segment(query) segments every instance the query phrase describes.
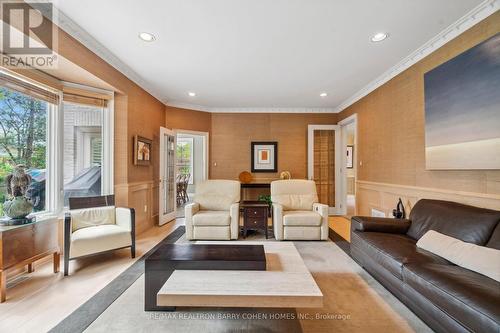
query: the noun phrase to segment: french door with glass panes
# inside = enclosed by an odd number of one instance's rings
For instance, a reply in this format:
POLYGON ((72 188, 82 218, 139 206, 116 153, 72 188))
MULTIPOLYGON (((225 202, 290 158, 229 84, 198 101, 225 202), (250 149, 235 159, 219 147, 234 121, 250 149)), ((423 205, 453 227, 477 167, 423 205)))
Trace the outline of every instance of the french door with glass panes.
POLYGON ((159 201, 159 224, 162 225, 176 218, 176 201, 175 162, 175 155, 176 139, 174 132, 162 127, 160 129, 160 168, 159 201))

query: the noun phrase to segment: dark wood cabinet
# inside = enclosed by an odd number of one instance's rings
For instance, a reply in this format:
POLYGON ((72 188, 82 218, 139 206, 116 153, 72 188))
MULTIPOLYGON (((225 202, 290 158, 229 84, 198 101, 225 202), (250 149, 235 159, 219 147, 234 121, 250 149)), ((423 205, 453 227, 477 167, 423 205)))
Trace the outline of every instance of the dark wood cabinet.
POLYGON ((259 201, 243 201, 240 205, 243 215, 243 237, 247 237, 247 230, 259 230, 264 231, 267 240, 268 237, 268 223, 269 207, 267 203, 259 201))
POLYGON ((4 302, 6 298, 6 276, 7 270, 27 266, 29 272, 33 272, 33 262, 49 255, 53 255, 55 273, 59 272, 60 254, 60 250, 58 242, 58 222, 57 218, 46 218, 36 222, 23 225, 11 226, 0 226, 0 302, 4 302))

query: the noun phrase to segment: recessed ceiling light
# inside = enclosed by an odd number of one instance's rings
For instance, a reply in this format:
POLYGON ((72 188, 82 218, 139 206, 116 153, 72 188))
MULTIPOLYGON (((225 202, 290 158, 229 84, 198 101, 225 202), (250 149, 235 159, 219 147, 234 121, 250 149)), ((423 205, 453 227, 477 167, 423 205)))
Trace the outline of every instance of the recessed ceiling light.
POLYGON ((371 37, 371 41, 374 42, 379 42, 384 40, 389 36, 388 34, 383 32, 380 32, 375 34, 371 37))
POLYGON ((320 92, 320 97, 326 97, 329 95, 325 92, 321 93, 320 92))
POLYGON ((143 41, 150 42, 154 41, 156 39, 154 35, 150 33, 146 32, 142 32, 140 33, 139 34, 139 38, 143 40, 143 41))
POLYGON ((188 95, 191 97, 195 97, 196 95, 196 93, 194 92, 188 92, 188 95))

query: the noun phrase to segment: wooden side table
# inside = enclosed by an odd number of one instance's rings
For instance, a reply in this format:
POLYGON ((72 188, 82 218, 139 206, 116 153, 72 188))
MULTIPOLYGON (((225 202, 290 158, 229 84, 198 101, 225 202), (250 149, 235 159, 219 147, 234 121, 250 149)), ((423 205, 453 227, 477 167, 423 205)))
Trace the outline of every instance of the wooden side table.
POLYGON ((240 207, 243 213, 243 236, 245 239, 248 230, 260 230, 265 232, 266 239, 268 239, 268 224, 269 206, 266 202, 258 201, 244 201, 240 203, 240 207))
POLYGON ((33 262, 47 256, 52 255, 53 259, 54 273, 58 273, 60 265, 60 250, 58 240, 58 220, 55 218, 44 218, 38 221, 26 224, 7 226, 0 226, 0 304, 6 300, 6 280, 7 270, 27 266, 29 274, 34 271, 33 262))

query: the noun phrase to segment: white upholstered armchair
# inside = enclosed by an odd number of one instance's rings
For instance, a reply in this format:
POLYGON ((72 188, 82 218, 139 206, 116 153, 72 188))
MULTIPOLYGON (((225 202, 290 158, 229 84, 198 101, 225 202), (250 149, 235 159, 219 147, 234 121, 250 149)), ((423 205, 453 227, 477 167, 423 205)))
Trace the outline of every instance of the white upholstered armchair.
POLYGON ((273 208, 273 217, 274 235, 277 240, 324 240, 328 239, 328 206, 317 202, 318 200, 315 182, 311 180, 279 180, 271 182, 271 196, 273 208))
POLYGON ((228 180, 208 180, 197 185, 193 203, 189 204, 185 207, 185 214, 186 236, 187 240, 227 240, 238 239, 239 229, 239 216, 240 184, 238 181, 228 180))
POLYGON ((135 210, 131 208, 114 207, 114 195, 106 196, 69 198, 69 205, 70 211, 66 214, 64 226, 64 275, 69 275, 69 261, 75 259, 130 247, 131 251, 131 257, 135 259, 135 210))

